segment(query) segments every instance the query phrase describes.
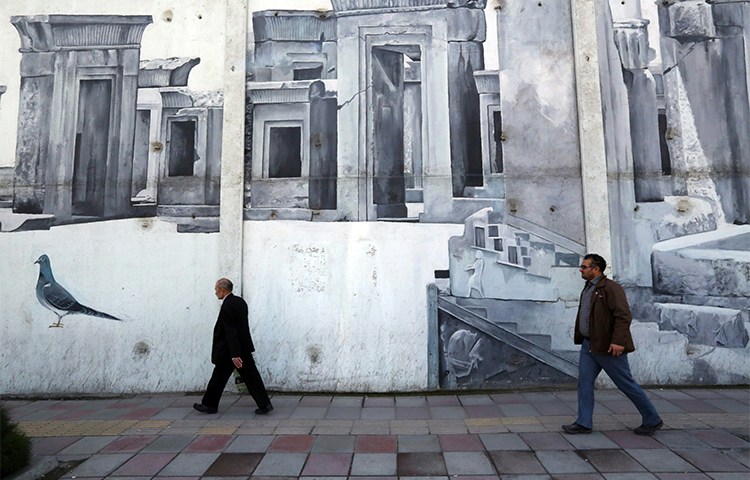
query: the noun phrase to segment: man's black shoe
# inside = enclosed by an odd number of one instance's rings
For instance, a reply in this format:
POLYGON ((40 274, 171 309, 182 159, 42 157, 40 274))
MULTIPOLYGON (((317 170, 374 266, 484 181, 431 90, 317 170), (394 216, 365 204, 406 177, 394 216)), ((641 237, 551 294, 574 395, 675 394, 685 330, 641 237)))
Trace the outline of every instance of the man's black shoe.
POLYGON ((194 403, 193 407, 196 411, 207 414, 216 414, 217 412, 217 408, 208 407, 202 404, 198 403, 194 403))
POLYGON ((257 408, 254 412, 258 415, 263 415, 267 414, 273 410, 273 406, 269 403, 269 404, 261 408, 257 408))
POLYGON ((640 435, 648 436, 652 435, 663 426, 663 421, 659 421, 657 424, 650 426, 641 425, 633 430, 635 434, 640 435))
POLYGON ((563 431, 568 434, 589 434, 593 431, 591 429, 575 423, 567 425, 563 425, 562 428, 563 431))

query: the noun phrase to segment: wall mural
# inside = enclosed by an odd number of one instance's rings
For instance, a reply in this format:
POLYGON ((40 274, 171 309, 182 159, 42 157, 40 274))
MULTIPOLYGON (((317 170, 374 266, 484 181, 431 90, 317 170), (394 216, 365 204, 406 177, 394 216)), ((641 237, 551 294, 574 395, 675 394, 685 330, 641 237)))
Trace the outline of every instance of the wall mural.
POLYGON ((222 113, 222 91, 194 91, 187 87, 190 71, 200 63, 200 58, 141 59, 140 54, 142 34, 152 21, 151 16, 75 15, 36 15, 10 17, 21 39, 22 64, 15 168, 1 168, 0 177, 12 177, 12 181, 0 183, 12 191, 0 191, 3 207, 0 211, 0 231, 16 231, 48 228, 57 225, 121 218, 157 216, 178 223, 178 231, 218 231, 222 113))
POLYGON ((34 263, 39 265, 39 275, 36 286, 36 295, 40 304, 57 315, 58 321, 49 327, 63 327, 61 322, 63 317, 70 314, 79 314, 112 320, 121 321, 121 319, 111 315, 94 309, 81 304, 61 285, 55 279, 52 272, 50 259, 46 254, 42 254, 34 263))
MULTIPOLYGON (((310 222, 363 221, 464 224, 464 232, 445 245, 450 273, 430 314, 438 319, 431 351, 438 356, 437 386, 447 389, 564 385, 575 383, 577 360, 571 334, 581 283, 577 268, 587 247, 571 2, 451 0, 332 0, 328 10, 252 10, 247 62, 244 220, 310 222), (497 20, 496 36, 487 37, 487 17, 497 20)), ((615 278, 627 289, 635 325, 657 342, 682 342, 694 383, 750 383, 750 81, 750 0, 597 2, 597 33, 606 154, 609 206, 615 278)), ((0 231, 7 232, 129 217, 156 217, 175 222, 179 232, 218 232, 223 92, 188 89, 190 70, 200 67, 200 57, 140 58, 141 37, 153 19, 147 15, 37 15, 10 17, 23 43, 17 147, 14 168, 0 168, 0 179, 12 177, 9 189, 0 189, 0 231)), ((47 256, 41 256, 37 298, 60 319, 71 312, 117 319, 81 305, 54 281, 47 256)), ((670 383, 656 372, 652 383, 670 383)))
MULTIPOLYGON (((483 46, 486 40, 485 1, 392 1, 332 0, 332 11, 267 10, 252 12, 253 39, 248 57, 245 219, 260 220, 449 222, 466 224, 464 235, 449 242, 450 284, 438 299, 439 385, 444 388, 483 388, 514 384, 543 385, 575 382, 577 360, 570 334, 581 284, 577 268, 585 251, 583 196, 578 131, 570 2, 499 2, 493 5, 498 27, 500 70, 486 70, 483 46)), ((643 6, 638 2, 601 4, 597 15, 608 168, 615 256, 611 261, 633 304, 635 321, 657 324, 659 331, 679 332, 692 347, 695 382, 727 370, 749 381, 748 369, 729 366, 713 349, 733 349, 747 362, 750 283, 750 172, 750 108, 748 92, 750 15, 747 2, 701 2, 685 0, 643 6)))

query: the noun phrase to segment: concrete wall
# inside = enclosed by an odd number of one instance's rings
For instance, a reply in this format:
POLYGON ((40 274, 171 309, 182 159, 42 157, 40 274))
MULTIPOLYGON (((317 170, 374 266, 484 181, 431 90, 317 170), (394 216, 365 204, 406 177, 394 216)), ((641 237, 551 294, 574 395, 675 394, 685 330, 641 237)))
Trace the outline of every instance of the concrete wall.
MULTIPOLYGON (((20 232, 1 236, 3 253, 3 274, 0 278, 0 363, 5 373, 0 380, 0 393, 26 394, 201 391, 210 374, 211 333, 220 304, 213 294, 213 282, 224 274, 216 261, 221 257, 219 234, 190 235, 177 233, 174 224, 154 219, 130 219, 53 228, 49 231, 20 232), (80 303, 122 319, 118 321, 85 315, 68 315, 62 319, 63 328, 49 328, 58 318, 40 305, 35 296, 36 260, 42 253, 49 256, 55 277, 80 303)), ((336 223, 325 229, 305 222, 246 222, 242 284, 250 309, 250 325, 257 351, 254 357, 270 390, 331 391, 419 391, 427 387, 428 316, 426 287, 436 270, 447 269, 446 239, 460 230, 460 225, 417 226, 380 223, 336 223)))

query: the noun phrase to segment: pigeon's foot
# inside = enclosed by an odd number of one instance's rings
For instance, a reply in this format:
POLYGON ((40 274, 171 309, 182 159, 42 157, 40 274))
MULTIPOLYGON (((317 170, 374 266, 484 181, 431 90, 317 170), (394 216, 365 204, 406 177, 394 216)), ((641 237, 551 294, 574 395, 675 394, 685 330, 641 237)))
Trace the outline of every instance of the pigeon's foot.
POLYGON ((48 328, 63 328, 63 324, 59 323, 54 323, 49 326, 48 328))

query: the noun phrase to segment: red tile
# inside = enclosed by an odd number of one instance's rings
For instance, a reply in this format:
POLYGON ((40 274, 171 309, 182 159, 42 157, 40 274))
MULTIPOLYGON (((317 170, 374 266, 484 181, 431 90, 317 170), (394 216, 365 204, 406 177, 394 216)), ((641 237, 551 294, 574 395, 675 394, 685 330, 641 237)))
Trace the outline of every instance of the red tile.
POLYGON ((463 407, 467 414, 467 417, 472 418, 492 418, 499 417, 501 413, 497 406, 493 405, 471 405, 463 407))
POLYGON ((63 413, 52 418, 55 420, 75 420, 80 419, 95 412, 91 410, 68 410, 63 413))
POLYGON ((142 408, 137 408, 130 411, 119 417, 120 418, 126 420, 143 420, 148 419, 162 411, 160 408, 148 407, 144 407, 142 408))
POLYGON ((397 453, 397 437, 393 436, 379 435, 364 435, 356 437, 355 450, 356 453, 397 453))
POLYGON ((714 447, 721 448, 747 448, 749 444, 745 440, 725 430, 715 429, 709 430, 696 430, 692 431, 694 436, 714 447))
POLYGON ((139 451, 158 437, 154 436, 125 436, 118 439, 108 445, 101 451, 102 453, 135 452, 139 451))
POLYGON ((315 437, 311 435, 280 435, 274 440, 269 448, 268 452, 277 453, 309 452, 314 441, 315 437))
POLYGON ((302 476, 311 476, 328 475, 326 476, 341 475, 346 476, 349 472, 352 460, 352 455, 347 453, 311 453, 309 456, 302 472, 302 476))
POLYGON ((480 451, 486 450, 478 435, 472 434, 444 434, 438 436, 442 451, 447 452, 457 452, 480 451))
POLYGON ((202 453, 223 451, 233 439, 233 437, 229 435, 204 435, 198 437, 185 448, 183 452, 194 453, 202 452, 202 453))

